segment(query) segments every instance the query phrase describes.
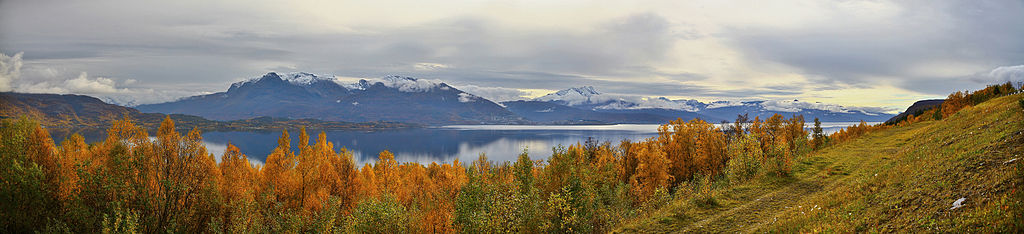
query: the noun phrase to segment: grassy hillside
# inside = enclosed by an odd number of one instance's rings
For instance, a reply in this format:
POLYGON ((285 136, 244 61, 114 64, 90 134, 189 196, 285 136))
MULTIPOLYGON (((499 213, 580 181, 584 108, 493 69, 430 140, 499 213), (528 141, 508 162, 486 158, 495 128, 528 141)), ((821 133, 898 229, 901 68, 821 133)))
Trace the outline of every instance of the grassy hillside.
POLYGON ((731 182, 720 180, 707 186, 711 188, 704 196, 680 196, 659 210, 626 223, 617 232, 840 232, 949 231, 994 232, 1021 231, 1024 226, 1024 192, 1019 189, 1024 180, 1024 115, 1021 104, 1024 93, 989 100, 974 107, 966 108, 943 120, 919 122, 906 126, 876 131, 856 139, 814 152, 799 159, 791 177, 778 177, 765 175, 747 182, 731 182), (960 207, 954 208, 954 203, 961 198, 960 207))

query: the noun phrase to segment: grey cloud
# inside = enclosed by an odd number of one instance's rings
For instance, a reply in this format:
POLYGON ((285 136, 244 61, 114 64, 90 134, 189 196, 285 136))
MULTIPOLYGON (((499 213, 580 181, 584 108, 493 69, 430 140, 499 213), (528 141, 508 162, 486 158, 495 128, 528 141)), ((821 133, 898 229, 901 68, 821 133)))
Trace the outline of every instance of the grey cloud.
MULTIPOLYGON (((377 77, 393 74, 402 74, 443 80, 452 83, 491 87, 559 89, 572 86, 595 85, 589 77, 645 76, 657 71, 647 64, 664 60, 679 34, 669 31, 670 24, 660 15, 644 13, 609 19, 583 31, 566 31, 555 29, 526 29, 505 26, 486 17, 459 16, 395 28, 355 28, 350 31, 307 32, 291 28, 277 21, 263 9, 241 9, 209 7, 187 12, 132 2, 107 2, 119 5, 117 9, 94 3, 61 3, 41 1, 8 3, 0 11, 0 48, 25 51, 26 57, 34 59, 33 66, 58 69, 71 72, 88 72, 99 76, 138 80, 138 87, 214 92, 223 89, 232 81, 273 70, 284 71, 300 71, 358 77, 377 77), (418 70, 417 64, 439 64, 450 69, 418 70), (207 87, 183 87, 182 83, 206 83, 207 87)), ((677 79, 696 79, 700 74, 656 74, 677 79)), ((45 81, 55 84, 63 81, 26 76, 34 85, 45 81)), ((640 90, 645 84, 622 82, 615 85, 640 90)))
MULTIPOLYGON (((53 87, 82 72, 119 81, 133 79, 139 82, 118 88, 167 90, 168 97, 141 92, 131 93, 148 102, 157 97, 172 100, 172 96, 224 90, 232 82, 271 71, 299 71, 353 77, 380 77, 393 74, 436 79, 468 87, 484 87, 560 89, 591 84, 606 92, 650 96, 736 97, 801 95, 804 90, 838 89, 852 87, 865 88, 884 83, 941 96, 956 88, 983 86, 986 77, 933 77, 914 74, 907 69, 933 59, 958 61, 992 67, 1021 64, 1024 59, 1024 46, 1018 38, 1024 38, 1024 9, 1019 1, 958 2, 952 1, 907 1, 902 14, 890 21, 872 25, 859 24, 857 14, 842 15, 794 28, 734 27, 709 35, 684 22, 671 22, 658 14, 641 12, 605 18, 603 22, 570 30, 510 27, 485 15, 455 15, 433 21, 391 27, 351 26, 345 30, 314 31, 301 26, 317 19, 282 19, 276 4, 253 3, 240 7, 221 2, 194 2, 205 7, 189 7, 190 2, 86 1, 43 1, 0 1, 0 51, 24 51, 25 66, 17 85, 53 87), (677 41, 708 38, 723 40, 746 56, 750 64, 778 63, 799 69, 811 82, 762 87, 747 87, 737 91, 722 91, 689 82, 719 78, 701 74, 684 72, 670 73, 659 71, 654 64, 667 64, 677 41), (51 70, 62 71, 61 75, 39 75, 51 70), (632 80, 620 77, 643 77, 632 80)), ((479 91, 481 96, 509 97, 515 93, 496 90, 479 91)))
POLYGON ((767 89, 747 88, 749 89, 730 90, 726 91, 722 90, 710 90, 702 94, 707 97, 716 97, 730 99, 751 99, 756 97, 771 96, 789 96, 802 94, 802 92, 796 91, 774 90, 767 89))
POLYGON ((958 88, 967 87, 977 88, 984 85, 958 75, 921 75, 912 70, 934 61, 947 61, 993 67, 1024 62, 1024 43, 1020 43, 1020 38, 1024 38, 1024 27, 1019 23, 1024 21, 1024 5, 1019 1, 967 1, 900 1, 901 13, 890 20, 871 24, 860 23, 855 15, 838 15, 839 20, 825 21, 807 27, 789 28, 732 28, 727 34, 729 41, 751 58, 752 63, 777 62, 797 68, 817 82, 835 85, 841 84, 868 87, 876 83, 893 83, 907 89, 934 94, 944 94, 958 88))

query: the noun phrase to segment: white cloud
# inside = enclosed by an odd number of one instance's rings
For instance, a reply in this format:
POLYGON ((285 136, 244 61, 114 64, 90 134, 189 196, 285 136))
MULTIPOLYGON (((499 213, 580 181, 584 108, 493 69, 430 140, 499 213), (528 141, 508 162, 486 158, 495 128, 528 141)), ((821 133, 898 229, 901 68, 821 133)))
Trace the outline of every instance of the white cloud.
POLYGON ((428 71, 432 71, 442 69, 450 68, 451 66, 445 64, 433 63, 417 63, 413 65, 416 70, 428 71))
MULTIPOLYGON (((11 57, 1 54, 4 65, 11 65, 11 69, 4 73, 4 79, 12 78, 8 81, 16 81, 8 84, 13 92, 34 93, 79 94, 97 97, 109 103, 131 106, 169 101, 184 96, 190 96, 204 93, 195 91, 176 89, 159 89, 132 87, 119 87, 115 79, 106 77, 89 77, 88 73, 82 71, 76 78, 61 78, 61 73, 52 68, 44 67, 33 67, 39 71, 44 71, 43 77, 38 77, 34 79, 19 79, 16 68, 21 66, 21 53, 11 57)), ((125 79, 122 83, 128 85, 138 84, 136 79, 125 79)))
POLYGON ((459 85, 455 87, 465 92, 496 102, 519 100, 523 99, 530 94, 519 89, 496 87, 483 87, 475 85, 459 85))
POLYGON ((478 97, 468 93, 459 93, 458 98, 459 102, 467 103, 468 102, 474 102, 476 101, 478 97))
POLYGON ((115 82, 111 79, 103 77, 98 77, 90 80, 86 72, 82 72, 77 78, 65 81, 65 87, 67 87, 70 92, 89 94, 106 94, 115 93, 119 91, 115 86, 115 82))
POLYGON ((16 87, 18 88, 13 91, 17 92, 32 93, 68 93, 67 89, 44 81, 44 82, 35 83, 29 84, 21 84, 16 87))
POLYGON ((985 74, 986 80, 992 83, 1009 81, 1014 82, 1019 82, 1024 81, 1024 65, 1018 65, 1014 66, 1005 66, 997 67, 987 74, 985 74))
POLYGON ((398 89, 403 92, 425 92, 439 86, 441 82, 440 80, 418 79, 409 77, 395 76, 389 76, 377 82, 382 82, 385 86, 398 89))
POLYGON ((821 110, 840 113, 847 113, 860 112, 869 115, 877 115, 874 113, 888 113, 893 111, 885 108, 871 107, 849 107, 840 105, 820 103, 816 103, 804 102, 796 100, 789 101, 771 100, 761 102, 761 105, 764 109, 772 111, 789 112, 798 112, 802 110, 821 110))
POLYGON ((724 100, 720 101, 717 101, 709 103, 706 107, 708 109, 722 108, 726 107, 741 106, 745 105, 742 101, 724 100))
POLYGON ((113 94, 129 92, 131 90, 125 89, 117 89, 115 81, 109 78, 101 77, 89 78, 87 72, 82 72, 79 76, 73 79, 64 80, 63 82, 53 83, 45 81, 34 83, 23 83, 18 85, 14 90, 18 92, 37 93, 68 93, 94 95, 113 94))
POLYGON ((605 93, 597 92, 593 86, 585 86, 563 90, 533 99, 537 101, 556 101, 569 106, 605 104, 594 108, 599 109, 649 109, 653 108, 668 109, 688 111, 698 111, 697 107, 691 105, 693 101, 683 99, 673 100, 663 97, 648 97, 636 95, 628 95, 605 93))
POLYGON ((19 52, 12 56, 7 56, 6 54, 0 53, 0 92, 12 91, 12 84, 14 80, 18 79, 20 75, 20 71, 23 64, 22 60, 23 52, 19 52))

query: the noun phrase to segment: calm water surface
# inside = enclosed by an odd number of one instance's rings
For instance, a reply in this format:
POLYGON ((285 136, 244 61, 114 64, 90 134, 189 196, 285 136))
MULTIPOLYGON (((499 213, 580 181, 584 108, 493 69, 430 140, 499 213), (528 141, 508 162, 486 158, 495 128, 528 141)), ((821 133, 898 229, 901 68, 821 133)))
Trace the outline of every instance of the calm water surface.
MULTIPOLYGON (((634 141, 656 136, 657 124, 620 124, 616 125, 596 125, 576 126, 554 125, 460 125, 415 129, 371 131, 326 131, 327 140, 333 143, 337 151, 344 147, 361 163, 371 163, 375 161, 379 152, 385 150, 393 152, 398 160, 403 162, 414 161, 422 163, 437 162, 450 162, 456 159, 465 162, 473 161, 482 153, 486 153, 489 159, 500 162, 505 161, 514 161, 519 154, 525 151, 534 159, 547 158, 552 153, 552 148, 561 145, 568 145, 586 141, 588 137, 601 142, 611 142, 615 144, 626 138, 634 141)), ((277 145, 281 132, 207 132, 202 135, 208 150, 219 157, 229 143, 235 145, 255 163, 262 163, 277 145)), ((827 133, 837 131, 843 127, 856 124, 848 122, 832 122, 821 124, 827 133)), ((86 139, 91 142, 101 141, 105 137, 105 133, 94 133, 82 132, 86 139)), ((294 130, 289 130, 293 149, 297 151, 298 132, 294 130)), ((311 144, 315 141, 319 131, 310 130, 311 144)), ((55 134, 55 140, 60 141, 63 137, 55 134)))

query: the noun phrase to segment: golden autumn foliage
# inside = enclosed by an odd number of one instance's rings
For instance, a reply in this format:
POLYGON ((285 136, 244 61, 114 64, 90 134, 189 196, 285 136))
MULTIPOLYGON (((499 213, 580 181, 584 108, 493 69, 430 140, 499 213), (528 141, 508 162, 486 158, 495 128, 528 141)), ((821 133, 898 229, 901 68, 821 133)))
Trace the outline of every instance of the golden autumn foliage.
MULTIPOLYGON (((44 128, 28 120, 4 120, 1 138, 4 167, 15 168, 0 178, 6 184, 0 198, 26 200, 40 212, 23 212, 20 219, 3 212, 5 228, 19 230, 67 230, 75 232, 130 230, 141 232, 366 232, 607 232, 637 209, 652 209, 695 177, 706 181, 726 174, 732 157, 745 157, 758 163, 745 169, 749 171, 769 162, 794 157, 807 143, 802 119, 774 116, 767 121, 753 120, 749 134, 729 135, 711 124, 700 120, 676 120, 659 128, 658 137, 636 142, 624 141, 617 146, 592 141, 556 148, 547 160, 532 160, 525 152, 514 162, 491 162, 485 155, 466 165, 459 161, 425 164, 398 161, 390 151, 379 152, 376 162, 359 165, 346 149, 337 150, 322 131, 312 143, 305 129, 300 129, 295 146, 285 130, 263 165, 256 164, 236 146, 229 144, 222 155, 214 156, 205 149, 199 129, 188 131, 184 136, 167 117, 152 137, 128 118, 114 123, 104 141, 87 145, 81 136, 72 135, 57 148, 44 128), (733 148, 730 142, 743 143, 733 148)), ((4 204, 4 212, 27 208, 25 204, 4 204)))
POLYGON ((858 125, 850 126, 840 130, 830 135, 829 139, 830 138, 833 142, 838 143, 844 142, 853 139, 870 132, 886 128, 889 126, 878 124, 880 125, 868 125, 866 122, 862 121, 858 125))
POLYGON ((1010 81, 999 85, 990 85, 983 89, 972 92, 966 91, 958 91, 949 95, 942 104, 939 110, 943 118, 948 117, 962 109, 968 107, 975 105, 993 98, 1015 93, 1020 92, 1019 87, 1015 87, 1010 81))
POLYGON ((901 127, 909 125, 913 123, 932 120, 940 120, 955 114, 961 110, 981 103, 994 98, 1020 93, 1022 91, 1024 83, 1019 83, 1016 87, 1012 82, 1008 81, 1004 83, 996 85, 989 85, 983 89, 975 91, 958 91, 950 94, 943 100, 942 104, 936 107, 924 110, 914 114, 910 114, 900 121, 894 121, 894 123, 881 124, 873 126, 867 124, 862 120, 860 124, 848 127, 832 134, 827 138, 832 142, 837 143, 850 140, 874 131, 891 127, 901 127))

